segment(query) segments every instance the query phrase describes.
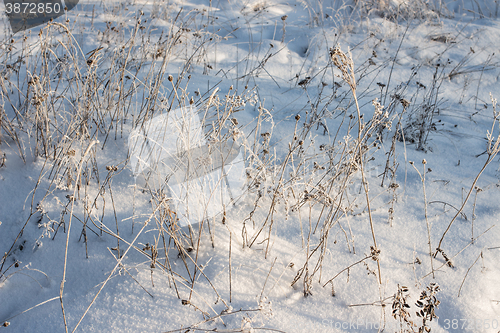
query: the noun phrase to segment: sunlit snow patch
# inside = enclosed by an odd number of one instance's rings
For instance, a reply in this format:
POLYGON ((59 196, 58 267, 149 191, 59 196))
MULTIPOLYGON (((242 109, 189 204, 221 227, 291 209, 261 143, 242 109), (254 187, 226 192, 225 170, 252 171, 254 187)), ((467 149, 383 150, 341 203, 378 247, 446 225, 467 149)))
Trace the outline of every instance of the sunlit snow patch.
POLYGON ((182 226, 199 222, 206 218, 213 217, 230 207, 236 198, 242 195, 245 184, 245 172, 243 156, 238 143, 232 140, 208 143, 200 120, 194 107, 186 107, 173 110, 153 118, 132 131, 128 141, 130 156, 130 163, 137 186, 152 190, 166 190, 174 203, 179 221, 182 226))

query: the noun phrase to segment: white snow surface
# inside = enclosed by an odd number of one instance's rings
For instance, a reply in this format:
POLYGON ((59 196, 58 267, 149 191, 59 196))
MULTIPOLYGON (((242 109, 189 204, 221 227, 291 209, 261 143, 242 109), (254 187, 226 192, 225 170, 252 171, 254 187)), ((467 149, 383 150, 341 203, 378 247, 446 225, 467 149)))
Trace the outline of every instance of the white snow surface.
MULTIPOLYGON (((75 186, 54 188, 49 177, 53 160, 35 156, 34 130, 19 131, 26 162, 22 160, 16 143, 0 125, 0 161, 5 152, 5 165, 0 167, 0 253, 5 253, 0 278, 0 323, 2 332, 65 332, 65 324, 59 296, 67 248, 67 262, 63 301, 68 331, 83 332, 165 332, 169 331, 268 332, 399 332, 399 322, 391 316, 393 297, 399 286, 408 286, 411 319, 417 322, 415 302, 428 284, 439 283, 437 317, 429 325, 433 332, 500 332, 500 178, 498 156, 487 167, 476 184, 482 191, 472 196, 444 239, 443 247, 455 266, 447 267, 439 254, 434 260, 435 278, 431 273, 422 183, 410 160, 420 172, 426 166, 426 197, 433 249, 438 243, 486 160, 487 131, 492 129, 493 99, 500 97, 499 39, 500 29, 498 1, 484 0, 419 1, 418 14, 408 1, 365 2, 364 12, 352 10, 354 2, 302 0, 146 1, 84 1, 56 22, 68 20, 72 39, 84 57, 101 46, 108 56, 129 45, 140 10, 150 40, 136 36, 132 57, 156 52, 156 42, 177 30, 184 19, 186 32, 166 65, 166 72, 178 77, 193 50, 202 50, 189 68, 189 95, 209 97, 217 86, 221 100, 228 91, 243 92, 246 85, 269 112, 260 125, 272 133, 270 154, 285 161, 296 124, 302 125, 315 102, 349 95, 349 89, 329 63, 329 49, 336 46, 352 53, 358 84, 357 91, 362 113, 369 119, 374 113, 373 99, 388 104, 395 92, 410 101, 406 121, 418 116, 423 96, 433 89, 433 77, 441 75, 432 127, 424 148, 419 150, 409 127, 406 142, 396 142, 398 188, 392 225, 387 220, 392 195, 387 182, 380 186, 397 119, 393 117, 391 130, 365 164, 375 231, 380 252, 381 285, 378 281, 377 263, 370 258, 341 273, 332 284, 324 284, 345 268, 370 255, 373 242, 359 172, 351 191, 352 209, 330 231, 321 271, 313 275, 311 294, 305 297, 303 278, 291 286, 309 251, 319 243, 319 236, 311 237, 312 244, 303 243, 303 234, 312 233, 322 207, 305 204, 299 211, 287 209, 281 201, 273 214, 273 229, 250 247, 243 245, 243 224, 252 235, 269 215, 272 187, 254 209, 257 191, 250 191, 224 212, 211 218, 209 233, 205 222, 199 247, 188 253, 198 265, 194 282, 189 279, 195 268, 188 259, 189 275, 174 245, 167 244, 177 284, 166 270, 151 267, 149 244, 161 243, 149 193, 135 189, 133 168, 128 161, 128 141, 142 96, 130 101, 129 121, 107 138, 102 133, 96 138, 98 170, 102 182, 109 174, 108 165, 120 166, 105 188, 105 203, 99 199, 95 221, 114 234, 119 228, 121 260, 117 258, 117 237, 98 231, 85 215, 85 197, 99 198, 98 186, 74 192, 75 186), (70 234, 69 225, 69 208, 74 212, 70 234), (43 206, 44 216, 35 211, 38 203, 43 206), (180 19, 172 25, 170 20, 180 11, 180 19), (84 220, 87 224, 85 244, 82 234, 84 220), (471 243, 472 220, 475 240, 471 243), (309 77, 305 86, 297 83, 309 77), (72 206, 72 193, 78 193, 72 206)), ((40 58, 39 33, 43 26, 10 36, 5 16, 3 20, 1 52, 13 45, 13 57, 40 58)), ((308 138, 317 154, 321 145, 333 145, 347 138, 336 130, 350 118, 337 114, 334 102, 325 114, 323 125, 312 128, 308 138)), ((251 135, 259 116, 258 104, 248 103, 234 115, 245 134, 251 135)), ((136 77, 145 78, 151 66, 162 67, 162 55, 144 65, 136 77)), ((66 158, 77 167, 86 147, 73 145, 77 155, 66 158)), ((160 94, 170 96, 172 84, 164 76, 160 94)), ((18 90, 26 91, 30 73, 23 72, 18 90)), ((53 32, 55 45, 66 36, 59 30, 53 32)), ((347 114, 355 114, 354 106, 346 100, 338 106, 348 106, 347 114)), ((12 69, 1 63, 2 76, 12 75, 12 69)), ((163 248, 158 253, 158 263, 166 263, 163 248)), ((127 75, 135 74, 135 64, 128 64, 127 75)), ((103 72, 112 60, 102 59, 103 72)), ((197 235, 201 226, 197 223, 191 231, 197 235)), ((308 270, 314 270, 316 261, 311 259, 308 270)), ((17 90, 4 85, 3 91, 17 90)), ((6 113, 12 121, 16 113, 6 113)))

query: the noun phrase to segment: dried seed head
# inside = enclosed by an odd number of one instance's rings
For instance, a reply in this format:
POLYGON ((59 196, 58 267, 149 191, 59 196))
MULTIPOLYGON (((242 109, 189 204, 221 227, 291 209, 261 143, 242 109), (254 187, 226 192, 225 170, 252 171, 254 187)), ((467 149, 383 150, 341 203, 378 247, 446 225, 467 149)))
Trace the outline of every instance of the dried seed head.
POLYGON ((298 113, 295 117, 295 120, 298 121, 300 120, 300 116, 298 113))
POLYGON ((381 251, 373 246, 370 246, 370 248, 371 254, 370 252, 371 258, 372 260, 377 261, 379 260, 379 255, 381 251))
POLYGON ((172 75, 168 75, 168 81, 172 82, 173 80, 173 76, 172 75))

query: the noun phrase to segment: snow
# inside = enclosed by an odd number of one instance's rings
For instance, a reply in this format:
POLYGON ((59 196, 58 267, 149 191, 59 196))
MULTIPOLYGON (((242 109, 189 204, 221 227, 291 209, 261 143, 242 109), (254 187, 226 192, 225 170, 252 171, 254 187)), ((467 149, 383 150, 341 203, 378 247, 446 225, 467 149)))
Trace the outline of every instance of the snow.
MULTIPOLYGON (((498 46, 500 31, 498 2, 485 0, 407 1, 279 1, 100 1, 82 0, 74 9, 56 20, 70 29, 44 25, 10 35, 7 17, 1 17, 0 146, 0 253, 5 253, 0 264, 0 324, 5 332, 53 332, 68 331, 97 332, 235 331, 326 332, 400 332, 399 323, 392 315, 393 297, 400 286, 408 286, 411 320, 420 325, 415 303, 430 282, 440 285, 435 319, 428 323, 433 332, 500 332, 499 158, 495 157, 481 174, 466 205, 445 236, 441 247, 455 267, 448 267, 441 253, 432 259, 434 278, 429 254, 427 216, 433 252, 487 160, 487 134, 492 130, 494 98, 500 98, 498 46), (164 192, 160 182, 145 190, 136 184, 139 160, 152 167, 147 155, 131 148, 134 137, 156 121, 190 108, 191 99, 199 115, 187 135, 192 139, 181 151, 238 137, 243 147, 229 170, 209 173, 164 192), (379 250, 378 261, 372 259, 373 239, 360 170, 351 173, 341 199, 317 185, 331 162, 356 154, 357 116, 351 90, 330 60, 329 50, 336 46, 352 54, 359 103, 366 125, 372 117, 386 128, 378 147, 368 151, 364 163, 374 229, 379 250), (324 234, 330 201, 343 200, 333 226, 324 234), (43 156, 44 114, 49 114, 50 157, 43 156), (391 190, 390 172, 381 184, 387 160, 398 164, 394 180, 400 187, 391 190), (53 59, 47 65, 49 81, 34 81, 44 73, 44 56, 53 59), (405 140, 395 140, 395 154, 391 154, 392 137, 403 128, 405 140), (247 174, 251 188, 241 192, 241 176, 247 174), (375 115, 374 99, 385 106, 381 115, 375 115), (426 142, 418 143, 422 126, 426 127, 426 142), (64 275, 63 314, 59 295, 64 275), (424 201, 423 182, 415 168, 426 176, 424 201), (392 223, 388 210, 395 199, 392 223), (223 118, 223 131, 215 135, 223 118), (403 99, 410 104, 403 113, 403 99), (206 138, 197 132, 202 125, 206 138), (200 214, 208 218, 200 224, 200 214)), ((184 133, 163 125, 166 135, 160 145, 165 151, 184 133)), ((332 186, 339 187, 344 179, 341 173, 332 186)), ((500 131, 496 122, 492 135, 497 138, 500 131)))

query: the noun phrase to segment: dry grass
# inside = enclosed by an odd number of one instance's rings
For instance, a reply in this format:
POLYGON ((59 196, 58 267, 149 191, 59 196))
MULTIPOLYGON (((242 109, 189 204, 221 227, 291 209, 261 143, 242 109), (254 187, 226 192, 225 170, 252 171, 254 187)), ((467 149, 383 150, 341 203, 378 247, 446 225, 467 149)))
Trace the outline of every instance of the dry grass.
MULTIPOLYGON (((63 297, 71 234, 78 225, 88 255, 88 233, 111 236, 110 253, 117 262, 74 328, 65 323, 66 331, 75 331, 107 283, 118 270, 131 276, 122 260, 131 251, 145 257, 154 287, 156 274, 162 273, 182 303, 202 313, 205 322, 223 318, 208 301, 199 303, 198 284, 206 283, 229 312, 232 295, 224 298, 201 267, 200 256, 216 244, 214 229, 222 227, 229 231, 228 258, 230 268, 235 237, 245 248, 263 247, 263 260, 270 257, 276 227, 283 216, 299 219, 301 233, 293 242, 302 246, 302 258, 295 262, 298 270, 290 285, 301 284, 304 296, 312 295, 314 281, 334 289, 335 278, 362 262, 370 272, 370 260, 377 263, 376 279, 380 288, 383 283, 380 254, 384 245, 377 243, 376 224, 372 215, 373 196, 370 191, 373 181, 367 171, 372 154, 390 138, 390 143, 381 182, 384 191, 392 191, 387 216, 392 227, 399 185, 396 181, 398 141, 414 141, 418 150, 426 150, 429 136, 435 129, 433 121, 440 104, 440 89, 445 80, 460 74, 461 65, 449 71, 447 65, 435 66, 430 86, 418 85, 412 89, 419 67, 415 68, 407 82, 390 88, 390 79, 370 91, 379 91, 386 105, 373 98, 370 119, 362 113, 360 85, 370 65, 356 67, 351 54, 337 47, 330 50, 324 73, 330 71, 348 87, 342 90, 339 82, 326 82, 310 97, 308 87, 311 77, 297 84, 311 100, 293 116, 293 132, 289 137, 275 138, 275 115, 258 96, 258 87, 248 89, 248 83, 262 71, 273 54, 268 52, 253 67, 247 59, 247 72, 237 74, 239 86, 222 92, 215 86, 190 94, 193 66, 203 66, 206 75, 215 65, 208 62, 207 51, 216 45, 218 36, 199 26, 200 13, 175 11, 157 4, 156 15, 168 22, 168 38, 156 35, 142 13, 136 14, 133 28, 110 24, 99 34, 100 46, 87 53, 82 51, 68 24, 52 23, 41 29, 36 41, 9 41, 0 56, 5 65, 0 76, 0 144, 15 146, 22 161, 42 160, 44 164, 31 197, 29 217, 0 263, 0 279, 8 279, 16 264, 7 262, 30 219, 36 215, 46 238, 55 239, 61 231, 66 234, 65 257, 59 298, 64 315, 63 297), (160 114, 180 109, 195 113, 203 130, 200 141, 222 150, 240 146, 245 162, 246 185, 242 194, 252 206, 239 221, 226 221, 226 207, 217 215, 208 214, 210 202, 206 202, 201 216, 183 227, 179 201, 165 176, 146 178, 144 186, 135 188, 136 196, 147 195, 150 206, 146 217, 132 214, 132 240, 125 236, 119 220, 113 181, 117 175, 130 169, 130 155, 112 165, 102 163, 101 153, 115 140, 123 139, 132 131, 147 133, 150 121, 160 114), (355 254, 354 234, 349 221, 356 206, 366 220, 373 243, 360 250, 366 253, 334 275, 324 276, 325 258, 330 251, 334 232, 343 233, 348 252, 355 254), (61 194, 57 191, 66 191, 66 201, 60 201, 60 218, 53 218, 44 208, 44 202, 61 194), (251 123, 239 124, 237 114, 249 106, 254 106, 258 114, 251 123), (315 138, 319 129, 331 138, 331 144, 317 144, 315 138), (337 128, 328 127, 327 118, 340 118, 337 128), (181 64, 176 75, 167 71, 171 63, 181 64), (22 50, 14 51, 14 43, 22 43, 22 50), (183 265, 173 265, 173 260, 181 260, 183 265), (37 192, 43 192, 42 198, 35 200, 37 192), (397 121, 396 130, 391 129, 392 121, 397 121), (279 141, 285 149, 277 152, 279 141)), ((439 252, 451 263, 442 250, 443 240, 469 199, 481 174, 498 154, 500 140, 493 135, 500 117, 493 99, 494 121, 488 136, 487 161, 473 182, 464 201, 442 236, 434 254, 431 243, 432 228, 427 219, 427 202, 425 186, 426 165, 420 175, 422 181, 432 274, 435 270, 433 260, 439 252)), ((444 9, 428 8, 421 1, 394 8, 383 1, 364 1, 359 4, 362 15, 370 15, 371 8, 392 20, 437 19, 444 9)), ((437 286, 430 285, 422 296, 422 331, 435 315, 437 286)), ((402 325, 412 323, 406 310, 407 288, 399 287, 393 303, 394 316, 402 325)), ((320 2, 306 3, 312 26, 322 26, 325 10, 320 2)), ((225 169, 231 165, 222 160, 219 187, 211 187, 207 197, 217 196, 226 181, 225 169)), ((281 19, 284 40, 288 21, 284 15, 281 19)), ((9 165, 0 149, 0 168, 9 165)), ((162 158, 158 158, 151 172, 157 172, 162 158)), ((387 63, 378 67, 381 72, 392 64, 387 63)), ((232 284, 231 267, 227 281, 232 284)), ((228 206, 241 198, 234 197, 228 206)), ((384 300, 380 290, 380 305, 384 300)))

